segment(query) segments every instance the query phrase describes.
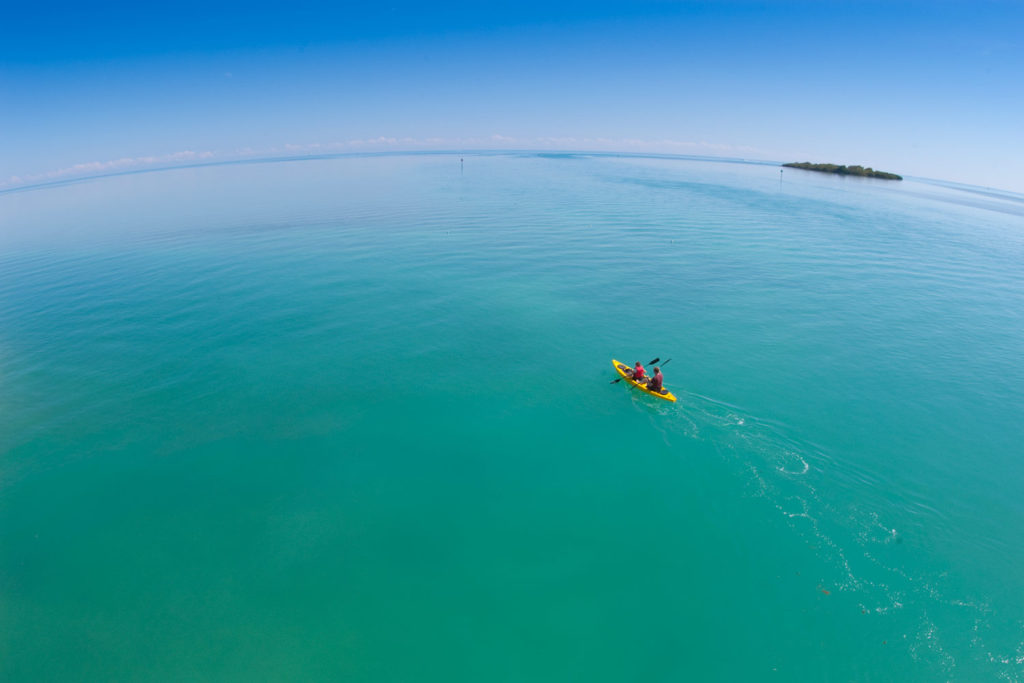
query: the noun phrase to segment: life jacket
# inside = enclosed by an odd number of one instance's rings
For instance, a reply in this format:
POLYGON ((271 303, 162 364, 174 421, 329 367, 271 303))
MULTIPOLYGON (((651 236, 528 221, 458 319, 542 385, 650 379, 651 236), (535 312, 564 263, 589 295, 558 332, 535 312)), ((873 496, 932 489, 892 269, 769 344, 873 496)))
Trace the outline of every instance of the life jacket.
POLYGON ((645 369, 641 366, 635 366, 633 369, 633 379, 639 380, 645 377, 646 373, 645 369))

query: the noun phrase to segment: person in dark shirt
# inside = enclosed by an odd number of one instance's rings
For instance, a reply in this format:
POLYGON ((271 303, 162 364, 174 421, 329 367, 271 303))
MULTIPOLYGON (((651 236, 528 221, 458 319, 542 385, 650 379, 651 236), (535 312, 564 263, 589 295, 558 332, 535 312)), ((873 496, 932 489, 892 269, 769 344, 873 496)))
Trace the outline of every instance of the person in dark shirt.
POLYGON ((663 376, 659 367, 655 366, 653 370, 653 376, 648 380, 647 387, 650 391, 661 393, 663 385, 663 376))

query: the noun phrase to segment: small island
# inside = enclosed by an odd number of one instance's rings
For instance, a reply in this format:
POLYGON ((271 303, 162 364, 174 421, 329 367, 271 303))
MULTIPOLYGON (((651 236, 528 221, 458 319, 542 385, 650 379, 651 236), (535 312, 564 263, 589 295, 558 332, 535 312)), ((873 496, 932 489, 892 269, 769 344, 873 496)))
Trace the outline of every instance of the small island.
POLYGON ((788 167, 834 174, 847 175, 876 178, 890 180, 903 180, 901 176, 896 174, 874 170, 868 166, 867 168, 857 165, 847 166, 843 165, 827 164, 818 164, 806 162, 783 163, 783 167, 788 167))

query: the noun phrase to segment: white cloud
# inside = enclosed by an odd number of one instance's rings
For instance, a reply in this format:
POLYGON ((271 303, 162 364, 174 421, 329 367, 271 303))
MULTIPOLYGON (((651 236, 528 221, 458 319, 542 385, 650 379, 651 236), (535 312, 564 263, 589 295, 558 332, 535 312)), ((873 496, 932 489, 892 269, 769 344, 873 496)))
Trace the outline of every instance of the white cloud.
POLYGON ((28 174, 21 176, 12 176, 5 185, 21 185, 49 181, 54 181, 69 177, 101 174, 141 167, 164 164, 172 164, 191 161, 201 161, 210 159, 214 157, 214 153, 209 151, 198 152, 188 150, 159 156, 126 157, 118 159, 103 161, 95 161, 80 163, 67 167, 37 174, 28 174))
POLYGON ((557 146, 574 145, 581 141, 571 137, 542 137, 535 139, 537 143, 547 146, 557 146))

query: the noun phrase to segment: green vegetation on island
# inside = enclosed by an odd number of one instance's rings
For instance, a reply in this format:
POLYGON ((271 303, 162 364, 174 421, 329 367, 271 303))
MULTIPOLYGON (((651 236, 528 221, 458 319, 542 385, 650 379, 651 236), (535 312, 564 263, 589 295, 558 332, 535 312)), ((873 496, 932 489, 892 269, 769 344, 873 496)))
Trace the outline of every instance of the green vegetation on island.
POLYGON ((891 180, 902 180, 903 178, 899 175, 880 171, 876 171, 869 167, 866 168, 858 165, 849 166, 832 164, 818 164, 806 162, 783 163, 783 167, 788 167, 834 174, 877 178, 891 180))

